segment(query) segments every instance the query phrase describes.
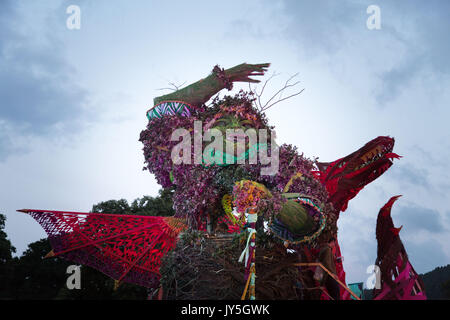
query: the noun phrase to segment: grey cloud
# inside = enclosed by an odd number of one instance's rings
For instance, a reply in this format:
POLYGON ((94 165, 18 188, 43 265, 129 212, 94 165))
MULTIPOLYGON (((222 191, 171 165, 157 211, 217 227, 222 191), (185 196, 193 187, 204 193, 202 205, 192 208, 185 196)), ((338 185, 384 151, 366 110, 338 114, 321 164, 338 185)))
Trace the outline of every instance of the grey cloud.
POLYGON ((375 3, 371 0, 361 1, 335 1, 331 0, 315 1, 308 1, 286 0, 284 4, 286 17, 291 21, 286 31, 286 38, 298 42, 298 48, 313 58, 318 54, 323 54, 332 58, 339 50, 345 50, 346 55, 363 54, 346 45, 355 37, 369 45, 374 39, 383 40, 382 44, 387 44, 387 48, 376 47, 372 52, 363 51, 375 57, 379 49, 388 50, 392 43, 396 43, 404 47, 406 53, 402 55, 402 62, 389 70, 380 70, 378 76, 381 84, 375 93, 376 100, 382 106, 393 99, 416 78, 429 69, 438 74, 450 74, 450 43, 447 39, 450 28, 450 20, 447 15, 450 10, 450 1, 395 1, 375 3), (381 31, 369 31, 365 26, 368 16, 366 12, 367 7, 373 4, 379 5, 381 12, 381 31))
POLYGON ((249 35, 255 38, 261 39, 267 37, 267 36, 264 31, 259 28, 255 24, 250 21, 241 19, 237 19, 232 21, 230 25, 231 25, 230 30, 229 30, 224 34, 230 38, 234 38, 238 37, 242 38, 249 35))
MULTIPOLYGON (((447 39, 450 28, 450 21, 447 16, 450 11, 450 2, 435 0, 425 2, 420 0, 405 0, 376 3, 381 10, 382 29, 384 34, 390 36, 409 47, 410 58, 407 63, 412 67, 418 63, 426 63, 432 65, 435 71, 449 73, 450 69, 450 63, 448 59, 450 55, 450 43, 447 39), (414 38, 407 34, 408 30, 403 23, 413 24, 414 38)), ((341 46, 347 35, 342 33, 345 28, 353 33, 368 32, 366 28, 360 28, 360 25, 364 26, 367 18, 366 7, 375 4, 372 0, 360 1, 335 1, 331 0, 313 1, 284 0, 286 14, 292 19, 292 28, 289 35, 306 44, 324 49, 330 49, 341 46)), ((403 72, 392 70, 393 74, 399 75, 403 72)), ((371 41, 370 36, 367 41, 371 41)))
POLYGON ((14 151, 14 148, 11 140, 9 136, 2 130, 4 130, 1 126, 0 129, 0 160, 2 159, 2 155, 5 155, 10 153, 14 151))
POLYGON ((423 47, 426 54, 423 59, 425 63, 430 64, 435 72, 450 73, 450 63, 448 59, 450 55, 450 43, 448 40, 448 33, 450 29, 450 21, 448 18, 448 14, 450 11, 450 2, 446 1, 439 1, 435 0, 426 2, 416 0, 414 5, 408 5, 408 10, 407 14, 417 14, 417 21, 416 19, 417 31, 420 36, 420 41, 418 45, 423 47))
MULTIPOLYGON (((287 31, 287 37, 301 44, 301 49, 310 54, 314 54, 319 51, 322 52, 333 53, 341 47, 343 39, 343 30, 358 20, 362 18, 364 19, 365 7, 351 2, 327 0, 321 1, 306 1, 288 0, 284 2, 286 15, 292 22, 287 31)), ((363 19, 361 23, 365 23, 363 19)))
MULTIPOLYGON (((413 144, 408 150, 411 154, 415 152, 419 157, 431 167, 435 167, 437 166, 446 168, 448 165, 447 159, 447 155, 442 156, 442 152, 437 153, 430 150, 428 146, 423 147, 423 146, 417 144, 413 144)), ((444 141, 440 142, 442 149, 450 149, 450 144, 446 145, 444 141)))
POLYGON ((447 39, 450 28, 450 21, 448 18, 448 12, 450 12, 450 2, 446 1, 397 1, 384 4, 387 10, 391 10, 395 12, 398 19, 392 19, 390 27, 395 30, 397 34, 402 34, 401 24, 397 25, 397 21, 407 20, 413 23, 414 32, 414 36, 408 40, 403 40, 407 38, 402 36, 402 41, 406 46, 408 52, 403 62, 395 68, 381 75, 382 88, 376 99, 381 103, 389 102, 398 94, 400 90, 408 85, 412 79, 419 76, 422 71, 426 71, 427 68, 438 74, 450 74, 450 63, 448 59, 450 55, 450 43, 447 39))
MULTIPOLYGON (((22 133, 39 135, 52 133, 52 126, 59 124, 65 124, 72 128, 76 122, 84 113, 87 96, 87 91, 77 85, 72 77, 74 70, 65 59, 62 44, 56 36, 50 34, 50 25, 43 28, 42 40, 38 41, 30 35, 19 32, 13 27, 21 24, 22 19, 16 7, 17 2, 9 1, 2 1, 0 8, 0 37, 0 95, 1 99, 0 120, 5 121, 16 129, 20 128, 22 133)), ((0 128, 0 136, 2 147, 0 151, 0 157, 5 155, 14 148, 8 142, 5 129, 0 128)))
MULTIPOLYGON (((409 180, 414 176, 417 177, 410 182, 416 183, 418 181, 425 180, 426 183, 420 185, 427 188, 431 191, 445 198, 447 198, 450 188, 448 169, 448 164, 447 160, 450 155, 448 151, 450 149, 445 141, 441 141, 439 144, 439 152, 432 151, 429 146, 423 147, 416 144, 408 148, 408 152, 411 156, 415 157, 422 163, 422 167, 427 167, 427 170, 418 170, 415 168, 407 171, 412 171, 409 180), (431 170, 430 180, 435 180, 429 184, 428 174, 431 170), (439 181, 435 181, 437 177, 439 177, 439 181)), ((394 177, 400 181, 405 181, 404 177, 408 178, 408 175, 404 176, 399 174, 394 177)))
POLYGON ((401 231, 407 235, 411 235, 419 231, 427 231, 431 233, 439 233, 447 231, 445 227, 445 223, 439 212, 433 209, 417 206, 400 206, 393 217, 395 226, 403 225, 405 229, 401 231))
POLYGON ((402 89, 407 87, 410 83, 410 81, 421 71, 416 67, 422 65, 423 61, 421 56, 414 57, 408 57, 399 65, 393 69, 383 73, 380 75, 381 83, 381 89, 377 92, 376 97, 377 102, 383 106, 386 103, 393 100, 400 93, 402 89))
POLYGON ((408 186, 419 186, 425 188, 431 188, 428 178, 428 172, 422 168, 418 168, 411 164, 402 164, 398 163, 400 164, 394 166, 390 168, 390 173, 391 178, 399 182, 400 184, 408 186))
POLYGON ((440 266, 447 265, 449 262, 447 257, 442 247, 438 242, 431 240, 426 241, 417 243, 411 241, 404 243, 405 248, 409 257, 410 262, 418 273, 424 273, 433 270, 436 266, 440 266))

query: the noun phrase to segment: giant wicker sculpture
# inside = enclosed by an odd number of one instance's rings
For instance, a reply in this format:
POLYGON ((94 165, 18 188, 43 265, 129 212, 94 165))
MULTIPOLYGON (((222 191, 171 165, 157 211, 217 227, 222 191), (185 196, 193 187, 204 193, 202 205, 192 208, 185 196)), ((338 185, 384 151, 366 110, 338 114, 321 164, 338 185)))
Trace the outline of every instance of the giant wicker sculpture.
MULTIPOLYGON (((156 217, 27 209, 19 210, 32 216, 47 232, 53 249, 49 256, 57 256, 96 268, 119 282, 127 282, 159 290, 159 296, 171 299, 223 299, 227 298, 302 299, 329 299, 331 295, 316 276, 320 248, 337 236, 337 222, 340 212, 346 210, 348 202, 366 185, 380 176, 392 165, 392 160, 400 157, 393 153, 394 138, 379 136, 348 156, 326 163, 307 159, 292 145, 277 145, 273 131, 263 111, 257 108, 252 93, 242 91, 236 95, 216 98, 208 105, 204 104, 222 89, 232 89, 234 82, 259 82, 250 76, 263 76, 270 64, 244 64, 225 70, 216 66, 208 77, 170 94, 156 98, 153 106, 147 113, 148 127, 140 133, 145 159, 145 169, 152 173, 162 187, 174 189, 173 203, 176 214, 172 217, 156 217), (209 147, 212 139, 205 141, 203 134, 212 130, 225 136, 229 129, 264 131, 268 133, 268 140, 255 142, 244 140, 244 152, 238 153, 220 151, 209 147), (271 164, 266 159, 279 160, 276 172, 264 173, 271 164), (182 290, 173 288, 173 277, 178 277, 177 284, 186 283, 182 290), (181 147, 180 141, 195 142, 181 147), (182 133, 174 136, 175 129, 182 133)), ((379 248, 377 264, 381 267, 383 287, 377 294, 379 298, 407 298, 424 297, 423 286, 415 287, 412 294, 406 279, 417 279, 398 237, 389 232, 392 222, 387 221, 377 225, 379 248), (392 281, 391 274, 394 263, 401 269, 393 276, 403 276, 402 281, 392 281)), ((336 250, 332 260, 337 274, 330 273, 340 285, 339 299, 349 299, 353 293, 345 286, 345 277, 339 245, 336 239, 336 250)), ((238 151, 238 137, 228 141, 238 151)), ((387 220, 383 213, 379 221, 387 220)))

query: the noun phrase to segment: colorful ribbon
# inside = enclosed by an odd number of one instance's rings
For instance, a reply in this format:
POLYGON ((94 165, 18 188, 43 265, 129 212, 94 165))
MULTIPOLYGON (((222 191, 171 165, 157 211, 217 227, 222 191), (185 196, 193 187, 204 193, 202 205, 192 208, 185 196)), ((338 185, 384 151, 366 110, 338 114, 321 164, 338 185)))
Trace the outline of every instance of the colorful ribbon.
POLYGON ((246 246, 241 255, 239 259, 239 263, 245 261, 247 279, 246 284, 242 298, 243 299, 245 298, 248 287, 249 289, 249 296, 250 300, 255 300, 255 281, 256 277, 255 254, 256 226, 258 216, 254 208, 250 208, 248 213, 247 220, 248 229, 249 234, 247 240, 246 246))

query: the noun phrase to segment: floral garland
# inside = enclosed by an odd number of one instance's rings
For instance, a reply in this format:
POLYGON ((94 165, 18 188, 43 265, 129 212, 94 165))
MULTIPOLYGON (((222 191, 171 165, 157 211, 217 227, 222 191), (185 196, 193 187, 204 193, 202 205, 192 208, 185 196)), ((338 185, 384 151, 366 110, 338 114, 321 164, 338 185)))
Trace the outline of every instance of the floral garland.
POLYGON ((241 180, 243 181, 236 182, 233 191, 234 198, 233 203, 239 213, 245 213, 248 208, 256 208, 261 200, 269 198, 272 196, 265 186, 261 184, 254 181, 246 180, 241 180))
POLYGON ((232 90, 233 86, 233 82, 226 76, 224 68, 221 68, 217 65, 213 68, 212 72, 223 84, 226 89, 231 90, 232 90))
POLYGON ((243 228, 244 224, 243 216, 240 217, 239 220, 233 215, 232 210, 233 212, 232 201, 232 196, 228 194, 225 194, 222 199, 222 206, 225 212, 226 216, 230 219, 233 224, 237 225, 242 228, 243 228))

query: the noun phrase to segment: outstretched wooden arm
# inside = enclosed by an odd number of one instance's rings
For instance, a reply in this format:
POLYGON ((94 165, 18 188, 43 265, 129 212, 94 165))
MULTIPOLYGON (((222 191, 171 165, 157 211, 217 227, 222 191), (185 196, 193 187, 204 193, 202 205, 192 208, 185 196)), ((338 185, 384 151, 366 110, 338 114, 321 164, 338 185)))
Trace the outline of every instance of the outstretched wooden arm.
MULTIPOLYGON (((203 104, 211 98, 215 94, 226 87, 225 82, 214 73, 212 73, 207 77, 196 82, 186 87, 166 95, 157 97, 154 100, 154 105, 156 105, 163 101, 183 101, 193 106, 199 106, 203 104)), ((230 82, 243 82, 258 83, 260 80, 251 79, 250 76, 255 76, 264 75, 270 65, 269 63, 257 64, 250 64, 244 63, 223 71, 225 76, 230 82)))

